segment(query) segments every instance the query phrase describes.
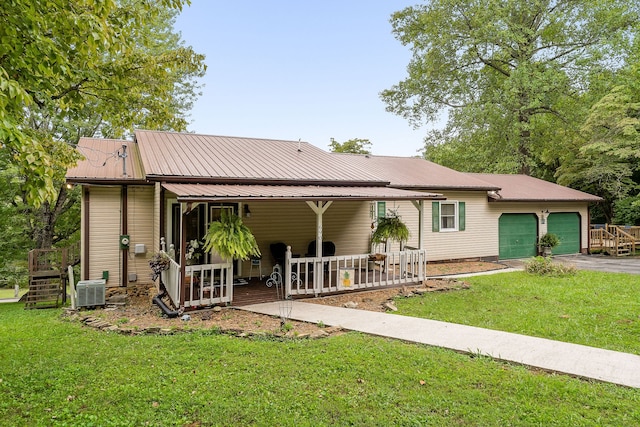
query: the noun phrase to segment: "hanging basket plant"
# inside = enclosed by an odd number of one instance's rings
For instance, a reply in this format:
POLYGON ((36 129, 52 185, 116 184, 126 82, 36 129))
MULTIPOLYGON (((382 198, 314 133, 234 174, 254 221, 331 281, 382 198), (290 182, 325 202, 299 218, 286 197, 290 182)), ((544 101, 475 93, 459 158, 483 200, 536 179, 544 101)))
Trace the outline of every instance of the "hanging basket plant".
POLYGON ((204 250, 208 252, 214 251, 220 255, 223 259, 229 260, 233 259, 244 260, 248 260, 251 256, 259 257, 261 254, 254 236, 249 228, 244 224, 239 216, 233 213, 229 212, 226 209, 221 211, 221 219, 210 224, 204 239, 204 250))
POLYGON ((162 252, 157 252, 149 259, 149 265, 152 271, 151 279, 154 281, 160 276, 161 272, 169 269, 170 265, 170 258, 166 253, 162 252))
POLYGON ((389 240, 393 241, 402 242, 407 241, 410 235, 408 227, 404 224, 396 212, 390 211, 389 216, 378 219, 378 224, 371 238, 372 242, 377 244, 385 242, 389 240))

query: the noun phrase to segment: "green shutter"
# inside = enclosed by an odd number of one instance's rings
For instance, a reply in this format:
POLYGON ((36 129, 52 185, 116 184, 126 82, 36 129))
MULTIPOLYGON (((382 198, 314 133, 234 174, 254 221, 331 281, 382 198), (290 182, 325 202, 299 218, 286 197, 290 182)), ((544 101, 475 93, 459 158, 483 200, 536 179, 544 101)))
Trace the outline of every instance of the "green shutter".
POLYGON ((458 226, 459 231, 464 231, 465 229, 466 224, 465 213, 465 202, 459 202, 458 205, 458 222, 459 228, 458 226))
POLYGON ((377 205, 377 217, 378 219, 385 218, 386 216, 386 202, 378 202, 377 205))
POLYGON ((440 208, 440 203, 438 202, 432 202, 432 231, 435 232, 439 232, 440 230, 440 218, 439 214, 440 208))

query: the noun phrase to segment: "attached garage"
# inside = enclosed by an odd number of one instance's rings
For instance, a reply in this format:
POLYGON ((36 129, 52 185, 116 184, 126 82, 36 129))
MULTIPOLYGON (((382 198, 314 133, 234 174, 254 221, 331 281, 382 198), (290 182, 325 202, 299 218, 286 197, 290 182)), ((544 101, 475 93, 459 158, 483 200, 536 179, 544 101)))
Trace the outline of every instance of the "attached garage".
POLYGON ((510 259, 532 257, 537 255, 538 220, 536 215, 531 213, 503 213, 499 219, 499 259, 510 259))
POLYGON ((560 240, 560 244, 551 251, 556 255, 567 254, 574 254, 580 252, 580 228, 581 218, 578 212, 570 212, 568 213, 550 213, 547 220, 548 222, 547 232, 552 233, 558 236, 560 240))

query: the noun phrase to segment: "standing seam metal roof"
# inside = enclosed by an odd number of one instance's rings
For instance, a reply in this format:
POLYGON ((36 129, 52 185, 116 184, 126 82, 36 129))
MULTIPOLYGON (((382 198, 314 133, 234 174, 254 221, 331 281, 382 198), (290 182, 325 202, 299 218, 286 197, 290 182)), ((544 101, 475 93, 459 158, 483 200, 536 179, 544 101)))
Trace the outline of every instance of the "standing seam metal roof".
POLYGON ((486 174, 474 173, 468 174, 498 186, 502 189, 495 193, 490 193, 490 200, 498 202, 519 201, 524 201, 528 202, 535 201, 565 201, 588 202, 598 202, 604 199, 590 194, 526 175, 510 174, 486 174))
POLYGON ((493 184, 418 157, 402 157, 367 155, 339 153, 332 153, 333 156, 345 159, 350 163, 370 172, 382 180, 389 181, 391 187, 413 189, 438 190, 448 189, 482 191, 498 190, 500 188, 493 184))
POLYGON ((206 180, 214 183, 218 177, 225 181, 233 180, 278 181, 300 183, 308 181, 334 183, 362 183, 372 185, 384 185, 388 183, 346 161, 305 142, 203 135, 195 134, 149 131, 136 131, 135 136, 146 172, 148 178, 165 177, 206 180))

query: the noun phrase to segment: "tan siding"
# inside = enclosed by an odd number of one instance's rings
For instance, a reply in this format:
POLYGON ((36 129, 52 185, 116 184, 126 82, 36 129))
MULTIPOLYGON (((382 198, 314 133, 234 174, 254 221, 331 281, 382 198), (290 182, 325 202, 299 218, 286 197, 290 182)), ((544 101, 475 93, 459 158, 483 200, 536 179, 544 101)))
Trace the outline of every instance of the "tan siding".
MULTIPOLYGON (((464 231, 439 232, 432 232, 432 203, 425 202, 424 216, 425 226, 425 247, 427 251, 427 257, 429 261, 439 261, 453 259, 480 258, 498 257, 498 235, 497 220, 490 213, 485 192, 457 192, 451 191, 442 193, 449 201, 465 202, 465 219, 466 225, 464 231)), ((415 238, 417 243, 417 231, 415 238)))
POLYGON ((90 194, 89 233, 90 262, 88 279, 97 279, 102 278, 102 271, 109 271, 108 286, 120 286, 121 269, 119 244, 121 209, 121 187, 90 187, 90 194))
POLYGON ((88 237, 86 234, 87 210, 85 206, 87 198, 83 187, 81 198, 81 240, 80 263, 80 279, 75 280, 88 280, 88 277, 85 277, 85 270, 84 268, 88 261, 85 256, 85 249, 88 243, 88 237))
MULTIPOLYGON (((255 236, 263 256, 263 272, 271 271, 273 263, 269 247, 271 243, 283 242, 292 247, 292 252, 301 256, 306 255, 308 244, 316 238, 316 215, 305 202, 279 202, 250 202, 251 218, 243 218, 243 222, 250 228, 255 236)), ((336 245, 336 254, 354 254, 367 253, 370 229, 369 208, 369 202, 335 202, 328 208, 323 217, 323 241, 333 241, 336 245)), ((248 262, 244 262, 242 271, 247 275, 250 267, 248 262)))
POLYGON ((154 212, 154 188, 150 186, 128 186, 128 232, 130 239, 128 270, 129 274, 133 273, 137 274, 137 284, 144 284, 152 283, 150 279, 150 271, 148 263, 149 258, 153 255, 154 249, 154 224, 156 223, 154 212), (146 249, 144 254, 135 254, 135 244, 144 244, 146 249))

